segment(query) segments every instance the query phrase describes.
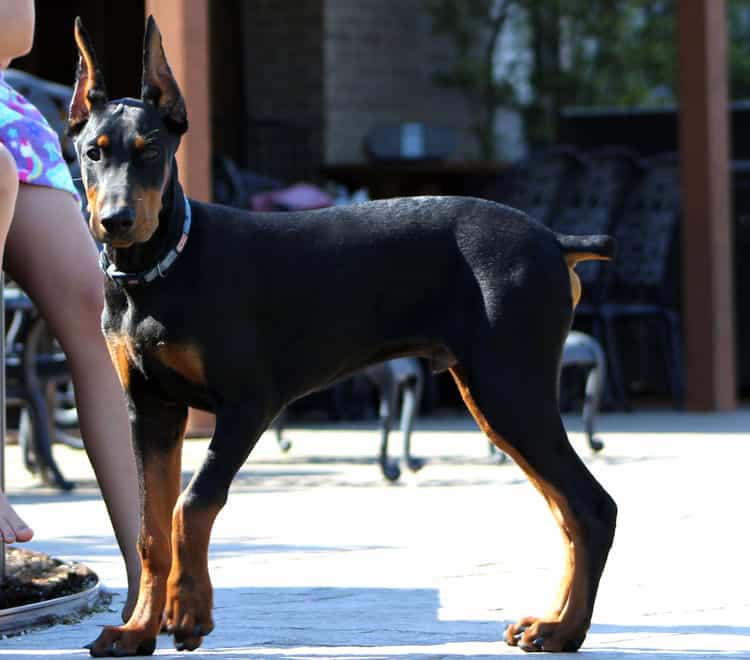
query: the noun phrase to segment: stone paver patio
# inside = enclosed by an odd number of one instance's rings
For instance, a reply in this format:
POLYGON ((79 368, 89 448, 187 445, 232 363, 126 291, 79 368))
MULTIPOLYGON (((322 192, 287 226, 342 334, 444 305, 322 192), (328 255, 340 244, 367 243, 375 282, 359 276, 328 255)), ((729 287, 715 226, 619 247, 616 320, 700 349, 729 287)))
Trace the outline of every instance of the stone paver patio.
MULTIPOLYGON (((525 614, 544 612, 552 602, 563 565, 560 535, 543 501, 514 465, 489 465, 486 444, 469 419, 424 420, 414 435, 414 452, 431 460, 424 470, 394 486, 383 483, 373 458, 378 439, 374 426, 288 429, 292 452, 280 454, 270 433, 263 438, 236 481, 228 505, 217 520, 211 547, 211 570, 215 589, 216 629, 191 658, 252 658, 357 660, 469 658, 524 654, 500 642, 505 624, 525 614)), ((590 457, 576 416, 566 418, 574 442, 591 469, 618 502, 620 513, 616 540, 600 588, 593 624, 581 654, 603 660, 626 658, 750 658, 750 579, 747 511, 750 456, 750 410, 713 415, 650 413, 603 416, 600 427, 606 447, 600 456, 590 457)), ((56 447, 65 474, 82 485, 69 495, 38 488, 22 469, 17 446, 7 449, 6 479, 9 494, 37 533, 31 548, 87 563, 116 594, 111 612, 98 613, 74 625, 60 625, 0 641, 0 658, 76 658, 88 656, 81 646, 96 636, 100 626, 118 621, 125 577, 104 509, 82 452, 56 447)), ((184 461, 186 476, 198 464, 206 442, 187 441, 184 461)), ((168 636, 161 636, 158 656, 179 657, 168 636)))

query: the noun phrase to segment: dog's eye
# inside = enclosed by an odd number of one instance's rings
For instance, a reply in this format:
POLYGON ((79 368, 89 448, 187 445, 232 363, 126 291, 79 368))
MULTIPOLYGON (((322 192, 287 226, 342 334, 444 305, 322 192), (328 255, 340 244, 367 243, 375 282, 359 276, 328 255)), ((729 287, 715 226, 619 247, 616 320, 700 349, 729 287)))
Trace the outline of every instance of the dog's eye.
POLYGON ((86 152, 87 158, 93 161, 99 161, 101 158, 101 149, 97 146, 90 146, 86 152))

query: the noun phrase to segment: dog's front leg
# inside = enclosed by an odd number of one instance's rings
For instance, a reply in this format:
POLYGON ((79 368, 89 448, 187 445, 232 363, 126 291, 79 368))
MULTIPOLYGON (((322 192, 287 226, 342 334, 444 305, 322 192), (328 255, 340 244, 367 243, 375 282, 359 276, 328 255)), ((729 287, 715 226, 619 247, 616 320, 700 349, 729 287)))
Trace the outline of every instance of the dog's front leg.
POLYGON ((123 626, 106 627, 90 647, 91 656, 150 655, 155 650, 156 639, 161 627, 166 595, 167 581, 171 565, 170 539, 172 513, 181 487, 181 449, 188 409, 182 405, 156 406, 150 405, 145 411, 136 405, 136 411, 133 417, 133 436, 141 487, 141 526, 138 545, 142 568, 138 600, 129 621, 123 626))
POLYGON ((211 531, 215 518, 225 504, 231 482, 268 423, 269 419, 258 413, 255 405, 244 403, 231 405, 225 404, 217 413, 216 427, 205 460, 186 490, 180 497, 174 510, 172 525, 172 543, 173 561, 168 583, 165 616, 168 632, 173 634, 177 650, 193 650, 200 646, 203 637, 213 631, 212 606, 212 589, 208 569, 208 549, 211 531))

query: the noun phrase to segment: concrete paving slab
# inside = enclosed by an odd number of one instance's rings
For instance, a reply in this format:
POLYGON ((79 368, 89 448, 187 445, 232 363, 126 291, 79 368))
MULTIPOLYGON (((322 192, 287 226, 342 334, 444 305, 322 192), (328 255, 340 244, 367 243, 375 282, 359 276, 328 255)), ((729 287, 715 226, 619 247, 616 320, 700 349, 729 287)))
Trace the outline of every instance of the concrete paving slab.
MULTIPOLYGON (((562 569, 562 543, 545 504, 516 466, 488 464, 486 442, 469 419, 423 420, 414 436, 414 452, 429 459, 427 467, 396 485, 383 483, 373 457, 378 440, 374 426, 290 428, 286 434, 295 443, 289 454, 280 454, 270 433, 264 436, 234 484, 229 503, 217 519, 211 546, 211 573, 215 588, 216 628, 192 658, 378 659, 479 658, 523 654, 501 642, 504 626, 522 615, 543 612, 550 606, 562 569)), ((600 589, 593 624, 581 653, 604 660, 630 658, 750 658, 750 580, 746 507, 750 440, 750 411, 716 415, 649 413, 602 416, 600 435, 607 445, 600 456, 590 457, 577 416, 566 418, 571 438, 592 471, 617 500, 620 512, 616 539, 600 589)), ((62 494, 37 487, 21 467, 17 447, 7 451, 7 486, 15 505, 37 531, 33 548, 89 564, 116 593, 111 612, 98 613, 74 625, 61 625, 0 641, 0 658, 79 658, 88 655, 80 646, 97 636, 100 626, 117 622, 126 576, 84 454, 60 446, 55 450, 67 475, 81 484, 73 494, 62 494)), ((184 455, 185 477, 199 464, 206 442, 187 441, 184 455)), ((161 636, 157 656, 178 657, 169 637, 161 636)))

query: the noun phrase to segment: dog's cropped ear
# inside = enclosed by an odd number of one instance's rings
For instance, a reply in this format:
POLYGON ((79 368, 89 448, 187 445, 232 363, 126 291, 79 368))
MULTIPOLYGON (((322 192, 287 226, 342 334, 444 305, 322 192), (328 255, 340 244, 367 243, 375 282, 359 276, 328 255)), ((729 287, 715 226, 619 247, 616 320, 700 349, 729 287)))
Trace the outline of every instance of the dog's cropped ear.
POLYGON ((69 131, 73 134, 80 132, 95 108, 102 106, 106 103, 106 94, 102 75, 97 62, 91 40, 79 16, 75 21, 74 34, 79 53, 76 82, 68 114, 69 131))
POLYGON ((148 16, 144 42, 142 89, 141 97, 144 102, 155 105, 166 124, 178 134, 184 133, 188 128, 185 102, 167 61, 163 47, 161 34, 153 17, 148 16))

